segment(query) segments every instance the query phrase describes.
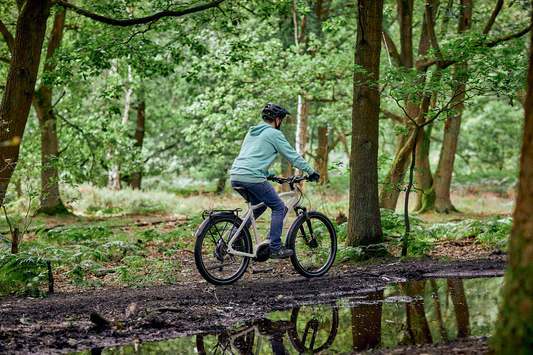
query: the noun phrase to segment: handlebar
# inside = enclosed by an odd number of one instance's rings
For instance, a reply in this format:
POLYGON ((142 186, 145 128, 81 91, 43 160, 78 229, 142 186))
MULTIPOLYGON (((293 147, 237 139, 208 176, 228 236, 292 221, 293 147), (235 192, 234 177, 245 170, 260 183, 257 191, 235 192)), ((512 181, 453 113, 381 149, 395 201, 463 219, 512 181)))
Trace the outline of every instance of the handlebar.
POLYGON ((288 178, 280 177, 272 175, 267 176, 267 180, 273 181, 279 183, 279 184, 288 183, 291 185, 295 183, 299 183, 302 181, 310 181, 308 175, 298 176, 289 176, 288 178))

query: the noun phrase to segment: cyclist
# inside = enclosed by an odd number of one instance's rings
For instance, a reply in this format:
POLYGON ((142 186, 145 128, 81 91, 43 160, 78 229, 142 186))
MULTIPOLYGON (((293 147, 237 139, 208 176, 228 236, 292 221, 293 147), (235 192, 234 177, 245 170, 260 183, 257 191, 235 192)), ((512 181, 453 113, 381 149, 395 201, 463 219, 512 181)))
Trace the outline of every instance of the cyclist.
MULTIPOLYGON (((281 237, 285 212, 285 205, 271 184, 266 180, 269 174, 268 170, 278 152, 290 163, 297 168, 308 173, 310 181, 318 181, 320 176, 289 144, 280 130, 284 118, 291 113, 279 105, 270 103, 262 109, 262 122, 257 126, 252 126, 244 139, 241 149, 230 170, 230 178, 232 187, 243 186, 250 192, 250 202, 254 205, 264 202, 266 206, 262 208, 254 210, 254 217, 257 218, 265 211, 267 206, 272 209, 272 215, 270 229, 270 258, 277 259, 290 257, 294 252, 282 245, 281 237)), ((247 225, 249 228, 252 222, 248 220, 247 225)), ((244 193, 238 192, 244 197, 244 193)))

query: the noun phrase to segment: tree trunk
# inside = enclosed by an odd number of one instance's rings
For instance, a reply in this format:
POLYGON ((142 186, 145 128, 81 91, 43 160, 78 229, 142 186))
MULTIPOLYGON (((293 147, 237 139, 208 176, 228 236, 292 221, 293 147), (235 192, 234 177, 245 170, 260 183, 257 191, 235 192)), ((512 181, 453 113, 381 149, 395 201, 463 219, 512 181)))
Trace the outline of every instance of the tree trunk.
POLYGON ((300 95, 298 97, 298 109, 296 127, 296 151, 304 158, 306 154, 307 132, 307 116, 309 109, 309 105, 308 101, 300 95))
POLYGON ((355 64, 365 69, 371 76, 365 75, 356 71, 354 75, 354 85, 352 123, 352 136, 350 160, 350 189, 348 226, 346 244, 351 246, 377 244, 383 242, 383 236, 378 199, 378 150, 380 102, 379 91, 369 85, 358 85, 369 81, 375 84, 379 78, 379 64, 380 60, 383 0, 359 0, 358 5, 357 22, 358 26, 355 55, 355 64))
POLYGON ((461 279, 448 279, 447 281, 449 290, 454 308, 456 319, 458 331, 457 338, 467 338, 470 334, 469 313, 463 282, 461 279))
POLYGON ((431 291, 431 298, 433 302, 435 311, 435 318, 437 322, 441 339, 438 341, 444 341, 448 339, 447 332, 445 328, 444 321, 442 315, 442 307, 438 295, 438 288, 435 279, 431 279, 427 281, 430 283, 431 291))
POLYGON ((328 129, 324 126, 319 126, 318 129, 318 146, 316 154, 315 165, 315 169, 320 175, 320 179, 319 183, 323 184, 328 181, 328 168, 327 170, 329 149, 328 140, 328 129))
POLYGON ((0 152, 0 204, 3 203, 11 177, 18 161, 20 146, 35 90, 36 79, 40 61, 42 47, 46 30, 46 22, 50 12, 51 0, 27 0, 19 14, 17 21, 14 45, 8 74, 0 108, 0 142, 4 145, 0 152))
MULTIPOLYGON (((108 188, 114 190, 120 190, 122 189, 121 182, 121 174, 119 170, 119 166, 115 164, 112 164, 108 172, 108 188)), ((111 153, 107 153, 107 160, 110 161, 113 159, 113 155, 111 153)))
POLYGON ((12 238, 11 250, 11 254, 17 254, 19 250, 19 247, 21 239, 20 232, 19 228, 15 227, 16 228, 13 228, 11 239, 12 238))
POLYGON ((400 39, 401 51, 400 55, 402 67, 403 66, 407 68, 412 68, 414 64, 413 47, 412 27, 413 5, 413 0, 397 0, 398 9, 398 13, 400 32, 400 39))
MULTIPOLYGON (((58 156, 58 141, 56 119, 55 113, 52 104, 52 88, 45 85, 41 85, 34 95, 33 104, 39 121, 41 137, 41 184, 40 207, 38 212, 51 215, 58 214, 68 214, 69 212, 63 203, 60 197, 58 179, 59 173, 56 163, 58 156)), ((66 11, 64 8, 61 12, 57 12, 54 18, 54 25, 48 42, 48 46, 46 58, 47 60, 53 57, 54 53, 60 46, 62 40, 66 11)), ((44 66, 44 72, 52 72, 56 66, 48 62, 44 66)))
POLYGON ((381 343, 381 327, 383 298, 384 290, 368 293, 368 297, 362 302, 357 302, 355 306, 350 308, 351 314, 353 345, 353 351, 373 349, 381 343))
MULTIPOLYGON (((391 210, 395 210, 400 191, 399 185, 403 183, 408 165, 410 160, 409 156, 410 154, 408 150, 403 149, 408 139, 405 135, 398 135, 398 144, 393 165, 389 171, 385 180, 389 182, 383 187, 379 195, 379 207, 391 210)), ((400 29, 400 42, 401 50, 399 64, 404 67, 408 68, 412 68, 414 64, 412 38, 412 28, 413 0, 397 0, 399 25, 400 29)), ((408 115, 412 117, 417 117, 417 105, 408 101, 406 109, 408 115)), ((409 119, 404 117, 404 125, 409 123, 409 119)))
MULTIPOLYGON (((396 207, 405 176, 410 162, 410 158, 413 146, 413 139, 414 129, 412 129, 408 136, 400 135, 393 165, 389 171, 385 180, 389 182, 383 187, 379 197, 379 204, 381 208, 384 208, 395 211, 396 207)), ((431 45, 430 39, 434 30, 434 14, 436 6, 433 6, 436 0, 430 0, 426 6, 430 6, 430 11, 426 10, 421 31, 418 52, 418 57, 424 57, 431 45)), ((398 0, 398 7, 400 23, 400 27, 412 27, 412 5, 410 1, 398 0), (411 15, 408 15, 407 11, 411 11, 411 15)), ((413 100, 420 100, 422 93, 414 93, 406 102, 406 117, 404 117, 404 127, 412 122, 409 118, 416 119, 419 115, 419 104, 412 102, 413 100)), ((403 64, 411 66, 406 68, 412 68, 413 64, 412 55, 412 46, 406 43, 402 43, 402 50, 411 50, 410 56, 401 55, 403 64)), ((417 79, 417 84, 420 85, 425 81, 425 76, 421 76, 421 78, 417 79)), ((403 41, 412 40, 412 35, 400 38, 403 41)), ((410 29, 405 28, 399 31, 403 33, 409 33, 410 29)))
MULTIPOLYGON (((524 123, 516 204, 514 212, 514 224, 511 232, 504 286, 502 292, 502 299, 491 343, 491 354, 511 354, 515 355, 530 354, 533 347, 533 280, 531 276, 533 272, 533 213, 533 52, 530 46, 529 68, 527 76, 527 91, 524 110, 524 123)), ((533 43, 533 34, 530 39, 533 43)))
MULTIPOLYGON (((462 74, 467 70, 467 63, 460 65, 455 65, 454 70, 454 78, 459 83, 455 90, 452 102, 454 108, 453 112, 449 115, 445 124, 444 136, 441 151, 439 162, 435 175, 433 187, 435 195, 435 210, 439 213, 446 213, 458 211, 453 205, 450 198, 450 189, 456 150, 464 106, 463 101, 465 97, 466 81, 466 76, 462 74)), ((470 29, 471 25, 472 17, 473 0, 461 0, 461 15, 458 27, 458 33, 460 34, 470 29)))
MULTIPOLYGON (((283 130, 288 141, 293 140, 295 129, 295 117, 291 115, 286 117, 283 121, 286 121, 283 126, 283 130)), ((281 158, 281 175, 284 177, 288 177, 294 175, 294 169, 290 163, 285 159, 281 158)), ((291 190, 289 184, 282 184, 281 187, 282 192, 287 192, 291 190)))
POLYGON ((409 324, 407 325, 409 329, 414 330, 410 332, 414 342, 418 344, 423 343, 431 343, 433 342, 425 312, 424 303, 424 291, 425 287, 424 283, 415 281, 404 284, 400 284, 400 287, 403 292, 412 299, 407 308, 408 315, 407 316, 409 324))
MULTIPOLYGON (((135 135, 136 143, 135 141, 135 146, 139 148, 139 154, 142 149, 143 142, 145 130, 145 102, 143 101, 137 108, 137 125, 135 135)), ((132 174, 132 189, 141 189, 142 170, 141 166, 141 170, 132 174)))
POLYGON ((433 179, 429 160, 430 140, 432 126, 426 126, 420 133, 422 137, 417 147, 416 158, 416 165, 418 169, 415 173, 415 179, 418 183, 417 188, 417 203, 414 209, 416 214, 424 213, 427 209, 428 205, 434 204, 434 197, 435 195, 432 189, 433 179))

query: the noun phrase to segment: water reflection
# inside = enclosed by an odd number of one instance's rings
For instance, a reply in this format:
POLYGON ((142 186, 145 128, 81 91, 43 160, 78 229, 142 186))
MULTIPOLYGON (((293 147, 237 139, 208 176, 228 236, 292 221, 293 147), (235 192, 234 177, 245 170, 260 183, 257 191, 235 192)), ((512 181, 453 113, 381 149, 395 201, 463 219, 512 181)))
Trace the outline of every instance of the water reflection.
POLYGON ((338 309, 332 305, 318 306, 311 306, 296 308, 291 311, 289 321, 264 319, 247 323, 241 326, 218 335, 212 336, 206 336, 200 335, 196 336, 197 352, 201 354, 269 354, 282 355, 292 353, 284 343, 285 338, 289 341, 291 350, 305 354, 319 353, 329 348, 335 339, 339 324, 338 309), (270 343, 270 347, 264 344, 264 342, 270 343))
POLYGON ((395 347, 401 345, 436 342, 456 338, 491 335, 496 317, 502 278, 468 280, 452 279, 429 280, 390 285, 385 288, 326 305, 305 306, 288 311, 271 313, 267 318, 248 322, 231 327, 224 332, 169 340, 157 343, 143 343, 113 348, 97 349, 81 354, 154 354, 158 353, 201 354, 337 354, 379 347, 395 347))

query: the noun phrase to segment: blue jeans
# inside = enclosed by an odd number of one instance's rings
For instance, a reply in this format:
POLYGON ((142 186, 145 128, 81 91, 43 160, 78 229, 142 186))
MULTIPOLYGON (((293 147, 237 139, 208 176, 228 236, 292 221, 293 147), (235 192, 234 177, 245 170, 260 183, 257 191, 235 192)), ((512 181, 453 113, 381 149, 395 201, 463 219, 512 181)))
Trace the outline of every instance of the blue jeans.
MULTIPOLYGON (((254 218, 256 219, 266 210, 266 206, 272 209, 272 213, 270 229, 270 248, 273 250, 277 250, 282 246, 281 237, 283 225, 283 220, 285 213, 285 205, 283 201, 269 182, 266 180, 260 183, 252 183, 236 181, 231 181, 231 185, 235 187, 239 186, 244 187, 250 192, 249 195, 250 201, 253 206, 263 202, 267 205, 261 208, 254 210, 254 218)), ((246 224, 250 228, 251 224, 251 220, 248 220, 246 224)), ((245 194, 239 192, 244 198, 245 194)))

